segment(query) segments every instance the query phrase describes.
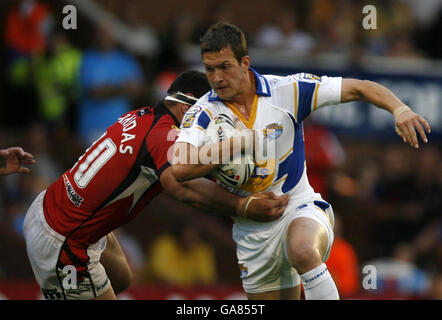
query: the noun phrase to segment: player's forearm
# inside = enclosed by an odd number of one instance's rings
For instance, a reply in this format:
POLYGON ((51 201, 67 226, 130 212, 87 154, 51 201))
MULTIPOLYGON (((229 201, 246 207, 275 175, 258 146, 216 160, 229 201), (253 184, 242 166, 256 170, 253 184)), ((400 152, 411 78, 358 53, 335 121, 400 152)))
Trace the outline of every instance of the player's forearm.
POLYGON ((388 89, 377 83, 365 80, 349 79, 343 79, 341 89, 341 102, 347 102, 357 100, 362 100, 388 111, 394 115, 396 133, 403 139, 404 143, 409 143, 412 147, 417 148, 419 147, 416 131, 418 132, 424 142, 428 142, 424 129, 429 133, 431 130, 428 122, 418 114, 414 112, 398 98, 388 89))
POLYGON ((210 164, 206 165, 202 164, 172 164, 172 172, 175 178, 178 182, 182 182, 202 177, 207 176, 211 173, 213 169, 219 165, 214 164, 210 164))
POLYGON ((356 100, 361 100, 386 110, 392 113, 398 108, 405 104, 392 92, 387 88, 375 82, 367 80, 343 79, 343 102, 351 101, 356 100), (346 84, 347 81, 347 92, 344 92, 346 84))
POLYGON ((188 203, 195 207, 218 214, 230 216, 237 216, 237 211, 240 206, 243 199, 227 191, 215 183, 205 178, 201 178, 185 182, 183 185, 187 189, 183 201, 188 203))
POLYGON ((218 165, 225 163, 229 163, 236 154, 242 151, 240 137, 234 137, 228 140, 222 141, 215 144, 207 145, 197 148, 187 143, 178 142, 175 146, 172 171, 177 181, 181 182, 209 175, 218 165))

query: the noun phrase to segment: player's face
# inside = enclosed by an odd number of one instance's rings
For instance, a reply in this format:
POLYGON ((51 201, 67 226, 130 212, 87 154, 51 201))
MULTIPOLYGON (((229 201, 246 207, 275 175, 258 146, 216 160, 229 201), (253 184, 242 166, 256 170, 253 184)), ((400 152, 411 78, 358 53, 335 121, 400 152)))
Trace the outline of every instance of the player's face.
POLYGON ((211 86, 221 99, 229 101, 233 100, 237 95, 241 93, 244 86, 244 79, 248 76, 249 60, 248 56, 243 57, 242 61, 238 62, 230 46, 226 47, 218 52, 207 52, 203 54, 202 58, 208 80, 211 86))

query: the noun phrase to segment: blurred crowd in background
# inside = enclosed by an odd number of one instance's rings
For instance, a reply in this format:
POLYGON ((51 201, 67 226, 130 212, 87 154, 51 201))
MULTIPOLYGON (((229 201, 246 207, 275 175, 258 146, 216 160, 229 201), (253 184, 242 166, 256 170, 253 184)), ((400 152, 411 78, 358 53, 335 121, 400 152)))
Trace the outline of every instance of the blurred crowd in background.
MULTIPOLYGON (((245 30, 251 48, 285 49, 300 56, 312 56, 323 53, 345 54, 356 63, 365 55, 435 59, 442 59, 440 40, 442 6, 439 0, 343 1, 320 0, 286 1, 193 1, 186 6, 179 1, 163 1, 155 4, 150 1, 123 1, 117 0, 71 1, 78 9, 77 30, 64 30, 62 26, 64 1, 13 0, 1 2, 1 85, 0 148, 19 146, 34 155, 37 161, 30 174, 16 174, 0 178, 0 279, 34 279, 26 257, 21 231, 24 215, 33 198, 74 164, 88 146, 124 112, 146 105, 155 105, 178 73, 189 68, 185 55, 187 46, 196 45, 208 26, 220 20, 236 24, 245 30), (377 7, 378 29, 366 33, 361 26, 361 10, 366 3, 377 7), (88 17, 93 13, 99 14, 104 11, 112 17, 98 22, 88 17), (80 10, 84 4, 91 6, 89 11, 80 10)), ((390 293, 393 297, 442 298, 442 150, 440 141, 423 146, 417 151, 400 142, 382 143, 371 141, 355 141, 336 136, 325 127, 308 121, 305 130, 307 165, 311 183, 334 207, 336 218, 336 239, 328 265, 343 298, 390 293), (377 290, 363 290, 363 266, 374 265, 377 271, 377 290)), ((116 232, 135 274, 135 284, 168 284, 181 286, 225 284, 240 284, 229 218, 200 212, 160 194, 137 220, 116 232)))

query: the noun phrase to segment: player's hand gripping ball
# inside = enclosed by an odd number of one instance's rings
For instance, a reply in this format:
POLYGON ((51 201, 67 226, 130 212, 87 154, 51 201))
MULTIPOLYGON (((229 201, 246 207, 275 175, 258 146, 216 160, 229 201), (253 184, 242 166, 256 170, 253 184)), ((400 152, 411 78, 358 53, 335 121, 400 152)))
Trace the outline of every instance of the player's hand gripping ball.
MULTIPOLYGON (((245 151, 235 154, 230 163, 221 165, 214 170, 212 174, 217 180, 226 186, 236 188, 244 185, 253 173, 255 165, 254 163, 253 152, 243 152, 245 151)), ((239 133, 234 122, 227 114, 220 114, 213 119, 209 124, 206 130, 206 139, 205 144, 212 144, 229 139, 234 135, 239 133)))

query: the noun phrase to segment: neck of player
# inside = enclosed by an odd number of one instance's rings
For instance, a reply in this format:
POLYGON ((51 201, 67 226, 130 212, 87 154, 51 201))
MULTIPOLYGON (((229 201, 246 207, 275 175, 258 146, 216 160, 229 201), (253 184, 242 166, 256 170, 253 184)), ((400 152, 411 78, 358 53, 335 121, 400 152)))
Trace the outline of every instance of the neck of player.
POLYGON ((255 77, 252 71, 248 70, 248 74, 244 79, 246 80, 241 84, 241 89, 238 95, 237 95, 229 102, 236 107, 238 111, 248 117, 251 111, 252 106, 255 96, 256 92, 256 88, 255 77))

